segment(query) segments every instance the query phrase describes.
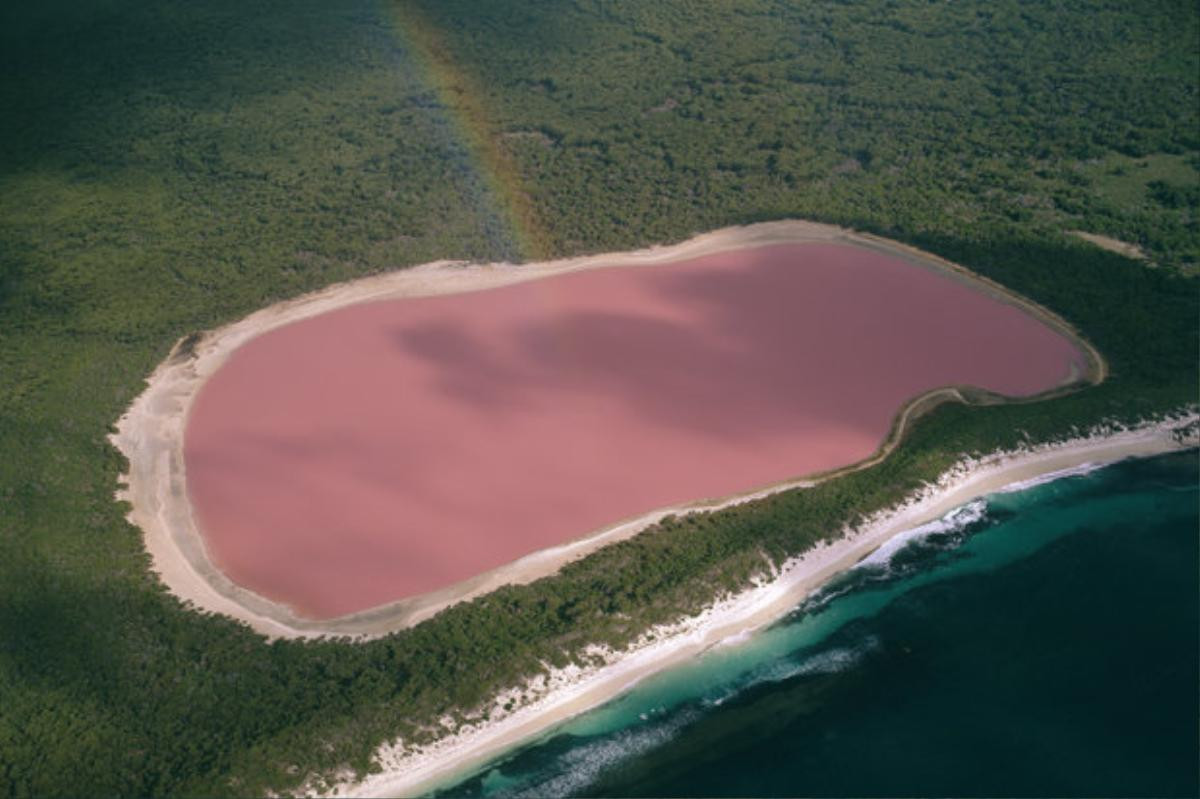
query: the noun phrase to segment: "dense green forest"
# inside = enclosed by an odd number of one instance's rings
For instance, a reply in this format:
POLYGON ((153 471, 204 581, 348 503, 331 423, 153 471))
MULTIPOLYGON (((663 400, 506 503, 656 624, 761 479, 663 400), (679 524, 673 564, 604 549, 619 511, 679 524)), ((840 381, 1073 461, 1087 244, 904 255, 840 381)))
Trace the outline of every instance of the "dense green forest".
POLYGON ((474 706, 520 677, 576 657, 588 641, 624 644, 652 624, 677 618, 931 478, 962 453, 1057 437, 1104 419, 1130 420, 1197 402, 1199 305, 1195 269, 1200 257, 1200 14, 1193 2, 1074 2, 875 0, 860 3, 534 0, 381 0, 166 3, 147 0, 48 0, 0 7, 0 653, 0 785, 8 795, 249 795, 294 788, 312 770, 367 766, 375 745, 399 733, 412 737, 445 712, 474 706), (1109 359, 1112 377, 1100 387, 1038 404, 939 408, 881 465, 825 484, 717 513, 679 518, 576 563, 559 575, 457 606, 412 629, 370 643, 266 641, 231 621, 183 608, 150 573, 139 535, 112 497, 124 463, 105 436, 178 337, 230 321, 270 302, 355 276, 441 258, 520 260, 535 253, 570 254, 682 239, 707 228, 781 217, 813 218, 885 234, 959 262, 1051 307, 1077 326, 1109 359), (1069 229, 1105 234, 1143 247, 1150 264, 1108 253, 1064 233, 1069 229))

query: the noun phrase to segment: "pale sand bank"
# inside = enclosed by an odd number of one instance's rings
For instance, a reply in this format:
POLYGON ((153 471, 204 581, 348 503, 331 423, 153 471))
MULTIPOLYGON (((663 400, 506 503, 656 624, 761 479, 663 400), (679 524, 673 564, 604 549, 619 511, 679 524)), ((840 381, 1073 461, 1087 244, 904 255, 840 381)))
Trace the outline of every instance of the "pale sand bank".
POLYGON ((1139 246, 1110 237, 1078 230, 1071 230, 1067 233, 1097 246, 1102 249, 1135 259, 1147 261, 1148 257, 1144 250, 1139 246))
MULTIPOLYGON (((568 719, 620 695, 643 678, 694 657, 710 647, 736 639, 783 616, 820 585, 859 562, 894 537, 937 518, 979 497, 1062 473, 1070 473, 1086 465, 1098 466, 1133 457, 1147 457, 1197 445, 1195 412, 1128 430, 1105 430, 1065 442, 990 456, 979 460, 966 459, 908 502, 880 514, 844 537, 789 562, 773 580, 732 598, 717 603, 700 615, 672 627, 655 630, 652 641, 645 639, 625 653, 605 653, 607 665, 589 669, 569 668, 552 672, 551 677, 498 698, 490 711, 491 721, 467 726, 420 751, 405 751, 401 741, 381 748, 376 757, 383 771, 358 782, 346 781, 330 787, 329 794, 351 796, 414 796, 464 777, 474 769, 568 719), (535 698, 508 714, 503 711, 504 702, 522 693, 535 698)), ((312 793, 323 793, 311 783, 312 793)))
MULTIPOLYGON (((287 608, 235 584, 213 565, 195 521, 185 485, 183 434, 192 403, 202 385, 240 345, 270 330, 345 306, 372 301, 476 291, 596 267, 633 267, 667 263, 719 252, 783 243, 836 242, 882 251, 949 274, 1019 307, 1071 338, 1089 360, 1086 382, 1103 380, 1105 365, 1097 352, 1057 316, 953 264, 901 244, 831 226, 798 221, 782 221, 718 230, 675 245, 523 265, 494 264, 470 266, 443 261, 342 284, 261 310, 237 322, 183 343, 149 378, 148 386, 119 421, 113 442, 131 461, 119 498, 131 502, 130 520, 143 529, 153 567, 173 594, 203 610, 226 614, 269 636, 378 635, 415 624, 453 603, 478 596, 504 584, 528 582, 553 573, 566 563, 605 545, 633 535, 665 515, 688 509, 712 509, 810 483, 815 478, 809 474, 743 495, 698 501, 625 520, 564 545, 537 552, 502 567, 433 593, 333 620, 315 621, 300 617, 287 608)), ((852 469, 872 464, 894 447, 909 417, 939 401, 964 399, 958 389, 939 389, 898 409, 897 426, 877 454, 852 469)))

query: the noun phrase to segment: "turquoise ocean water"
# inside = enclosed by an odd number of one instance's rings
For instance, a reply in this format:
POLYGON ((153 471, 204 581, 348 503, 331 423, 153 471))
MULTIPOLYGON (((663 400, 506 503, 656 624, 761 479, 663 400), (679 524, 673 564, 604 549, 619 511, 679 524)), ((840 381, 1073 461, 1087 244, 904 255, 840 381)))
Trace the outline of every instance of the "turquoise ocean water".
POLYGON ((1200 750, 1200 525, 1197 453, 1191 452, 1112 466, 975 502, 872 557, 767 629, 642 682, 626 695, 567 723, 440 793, 452 796, 1196 796, 1200 750))

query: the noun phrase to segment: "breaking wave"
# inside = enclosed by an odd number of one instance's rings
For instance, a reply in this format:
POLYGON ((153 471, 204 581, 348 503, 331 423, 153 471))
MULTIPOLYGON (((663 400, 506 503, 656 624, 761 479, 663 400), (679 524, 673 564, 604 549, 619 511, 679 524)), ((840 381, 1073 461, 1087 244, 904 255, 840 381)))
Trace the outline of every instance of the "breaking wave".
MULTIPOLYGON (((912 624, 926 625, 925 609, 913 617, 915 603, 892 603, 920 587, 940 583, 951 598, 964 595, 952 586, 972 584, 961 580, 962 576, 994 571, 1026 557, 1090 521, 1071 508, 1050 514, 1039 512, 1060 499, 1040 491, 1023 498, 997 496, 963 505, 939 519, 901 532, 775 625, 730 636, 703 657, 682 667, 669 679, 643 681, 627 698, 614 705, 599 723, 574 727, 476 777, 469 795, 538 796, 576 795, 595 788, 641 784, 687 786, 674 792, 679 796, 705 792, 712 769, 697 778, 679 764, 710 751, 719 761, 721 741, 753 731, 761 718, 772 739, 830 741, 823 730, 806 723, 812 708, 826 708, 859 694, 855 690, 838 690, 892 671, 893 664, 907 662, 911 637, 893 623, 907 616, 912 624), (654 776, 660 766, 679 770, 668 782, 654 776), (993 536, 985 528, 1011 526, 993 536), (890 616, 881 615, 887 607, 901 608, 890 616), (622 781, 627 768, 634 782, 622 781), (782 718, 791 726, 770 725, 782 718)), ((1152 473, 1142 464, 1142 484, 1153 479, 1158 498, 1179 490, 1195 491, 1195 481, 1182 482, 1152 473)), ((1097 467, 1086 465, 1009 487, 1004 494, 1093 471, 1097 467)), ((930 617, 975 612, 945 601, 929 604, 930 617)), ((1125 514, 1142 518, 1142 506, 1118 497, 1125 514)), ((1095 490, 1090 484, 1065 493, 1070 499, 1095 490)), ((976 646, 984 658, 990 656, 987 641, 976 646)), ((934 689, 927 701, 936 702, 941 693, 934 689)), ((462 786, 444 795, 464 795, 462 786)), ((797 784, 765 781, 764 786, 797 784)))
POLYGON ((780 683, 799 677, 833 674, 851 669, 860 663, 864 657, 880 648, 880 640, 874 636, 868 636, 854 647, 839 647, 818 652, 798 660, 786 659, 772 662, 741 676, 735 686, 725 686, 726 690, 704 698, 703 703, 707 706, 717 706, 755 686, 766 684, 780 683))
POLYGON ((642 718, 650 722, 575 745, 556 758, 551 771, 540 778, 530 779, 496 792, 496 796, 513 798, 528 797, 571 796, 593 783, 607 770, 668 742, 684 727, 699 717, 699 713, 693 709, 673 713, 661 721, 654 721, 652 716, 643 713, 642 718))
POLYGON ((1068 477, 1085 475, 1103 468, 1108 464, 1088 462, 1077 466, 1043 474, 1023 481, 1019 481, 1008 485, 996 492, 1005 494, 1017 492, 1049 483, 1068 477))
POLYGON ((967 532, 972 527, 986 518, 989 504, 984 500, 977 500, 951 511, 941 518, 900 533, 887 540, 884 544, 858 563, 855 568, 887 568, 899 553, 915 543, 932 543, 930 539, 941 536, 951 539, 944 542, 956 544, 962 539, 959 534, 967 532))
MULTIPOLYGON (((757 686, 780 683, 797 678, 832 674, 855 668, 867 655, 881 648, 879 638, 869 635, 853 646, 839 646, 799 657, 772 661, 739 676, 693 704, 669 709, 660 707, 640 713, 631 725, 614 733, 604 734, 591 739, 581 738, 540 768, 536 774, 527 774, 517 782, 495 790, 493 796, 518 798, 522 797, 571 796, 596 783, 609 770, 668 743, 684 729, 727 701, 757 686)), ((495 778, 502 779, 497 772, 495 778)))

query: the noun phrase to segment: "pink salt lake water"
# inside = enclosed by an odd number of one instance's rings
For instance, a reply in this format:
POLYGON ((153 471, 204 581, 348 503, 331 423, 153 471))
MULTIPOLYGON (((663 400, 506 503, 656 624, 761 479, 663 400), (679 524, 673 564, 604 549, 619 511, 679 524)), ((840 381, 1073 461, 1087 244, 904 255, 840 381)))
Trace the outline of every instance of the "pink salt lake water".
POLYGON ((878 448, 903 402, 934 387, 965 383, 1012 396, 1034 394, 1064 382, 1085 365, 1070 341, 1017 309, 930 269, 849 245, 811 243, 754 248, 653 267, 598 269, 473 293, 355 305, 269 332, 241 347, 202 388, 187 422, 185 449, 188 490, 210 555, 232 580, 311 618, 331 618, 435 590, 629 517, 679 502, 726 495, 861 460, 878 448))

